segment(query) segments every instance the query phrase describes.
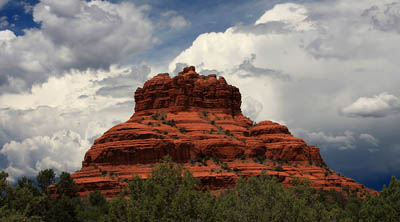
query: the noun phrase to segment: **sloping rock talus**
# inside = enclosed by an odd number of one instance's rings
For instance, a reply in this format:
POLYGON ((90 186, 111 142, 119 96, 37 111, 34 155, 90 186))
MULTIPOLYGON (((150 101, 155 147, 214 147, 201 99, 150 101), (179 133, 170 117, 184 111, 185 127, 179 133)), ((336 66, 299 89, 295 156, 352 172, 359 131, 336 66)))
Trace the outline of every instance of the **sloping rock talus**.
POLYGON ((203 186, 215 191, 223 190, 233 186, 240 176, 258 175, 264 172, 277 178, 284 186, 288 186, 293 178, 308 179, 315 188, 340 190, 345 189, 358 189, 361 195, 366 192, 374 192, 351 179, 341 176, 327 167, 319 152, 319 148, 309 145, 304 141, 291 135, 287 127, 271 121, 262 121, 257 124, 241 114, 241 95, 238 88, 228 84, 224 78, 213 75, 204 76, 196 73, 194 67, 187 67, 175 77, 171 77, 167 74, 159 74, 144 84, 143 88, 138 88, 135 93, 135 112, 129 120, 113 127, 98 138, 87 152, 82 163, 82 169, 71 175, 78 185, 80 194, 84 196, 97 189, 110 198, 118 193, 127 185, 126 181, 136 174, 145 179, 154 167, 165 155, 169 155, 173 160, 180 163, 202 182, 203 186))

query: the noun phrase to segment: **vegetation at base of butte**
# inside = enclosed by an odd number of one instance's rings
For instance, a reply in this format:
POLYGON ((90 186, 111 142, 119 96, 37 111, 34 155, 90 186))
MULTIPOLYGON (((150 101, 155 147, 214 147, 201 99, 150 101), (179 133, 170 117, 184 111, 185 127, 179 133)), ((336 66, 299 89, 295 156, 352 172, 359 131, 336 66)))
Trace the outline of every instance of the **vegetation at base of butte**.
POLYGON ((294 179, 291 187, 285 188, 273 177, 263 174, 256 177, 242 178, 238 180, 236 186, 217 195, 212 194, 209 190, 202 190, 199 185, 200 181, 192 176, 190 171, 183 170, 182 166, 172 162, 170 158, 164 158, 161 164, 153 169, 151 176, 147 179, 142 179, 136 176, 128 182, 129 186, 118 196, 108 201, 99 191, 92 192, 88 197, 80 198, 77 192, 77 186, 68 173, 63 172, 60 176, 57 183, 49 189, 48 185, 55 182, 55 176, 54 171, 50 169, 39 172, 38 176, 34 179, 23 177, 13 187, 6 181, 8 174, 4 172, 0 172, 0 221, 136 221, 306 221, 400 221, 400 180, 393 177, 388 187, 384 187, 379 195, 368 196, 364 199, 359 198, 356 192, 345 188, 343 192, 320 190, 313 189, 308 182, 294 179))

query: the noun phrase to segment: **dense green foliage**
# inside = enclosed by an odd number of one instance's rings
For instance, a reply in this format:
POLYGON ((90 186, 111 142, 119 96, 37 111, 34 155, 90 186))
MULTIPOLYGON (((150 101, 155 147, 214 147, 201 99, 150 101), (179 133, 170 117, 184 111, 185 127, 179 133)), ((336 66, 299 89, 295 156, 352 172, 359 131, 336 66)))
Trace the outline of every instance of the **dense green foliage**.
POLYGON ((235 187, 221 194, 217 197, 206 190, 200 190, 199 181, 191 176, 190 172, 182 170, 181 166, 166 159, 158 167, 153 170, 152 176, 145 180, 136 177, 131 180, 126 190, 112 200, 106 201, 105 197, 98 191, 93 192, 86 198, 80 198, 77 192, 77 187, 68 173, 63 172, 60 176, 59 180, 52 189, 47 189, 48 185, 55 182, 55 175, 52 169, 41 171, 36 178, 38 188, 35 184, 34 180, 24 177, 20 179, 14 187, 10 186, 5 179, 9 176, 4 172, 0 172, 0 221, 231 221, 336 221, 400 221, 400 181, 393 177, 390 183, 389 187, 385 187, 379 196, 369 196, 364 200, 360 199, 355 192, 347 190, 345 194, 333 191, 318 191, 314 189, 306 182, 298 180, 293 180, 293 186, 288 189, 283 188, 275 179, 263 174, 257 177, 253 177, 246 179, 240 179, 235 187))

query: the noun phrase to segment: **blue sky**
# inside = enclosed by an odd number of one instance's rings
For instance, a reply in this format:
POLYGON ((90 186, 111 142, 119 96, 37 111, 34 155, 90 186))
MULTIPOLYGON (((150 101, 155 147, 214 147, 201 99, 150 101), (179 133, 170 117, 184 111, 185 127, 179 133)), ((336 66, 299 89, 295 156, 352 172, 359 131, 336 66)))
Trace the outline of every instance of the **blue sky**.
POLYGON ((388 183, 392 174, 400 178, 400 91, 398 87, 400 80, 398 59, 400 52, 400 2, 396 0, 376 0, 354 1, 339 0, 321 1, 222 0, 210 1, 184 1, 138 0, 126 1, 34 0, 14 1, 0 0, 0 168, 10 173, 13 180, 23 175, 32 176, 42 169, 51 167, 59 171, 74 171, 79 169, 84 154, 95 138, 117 123, 127 120, 133 114, 133 91, 157 73, 166 72, 173 74, 183 65, 195 65, 198 71, 204 73, 215 72, 225 77, 230 83, 239 87, 242 94, 242 111, 256 121, 271 120, 287 125, 293 134, 321 148, 321 153, 329 167, 376 190, 388 183))

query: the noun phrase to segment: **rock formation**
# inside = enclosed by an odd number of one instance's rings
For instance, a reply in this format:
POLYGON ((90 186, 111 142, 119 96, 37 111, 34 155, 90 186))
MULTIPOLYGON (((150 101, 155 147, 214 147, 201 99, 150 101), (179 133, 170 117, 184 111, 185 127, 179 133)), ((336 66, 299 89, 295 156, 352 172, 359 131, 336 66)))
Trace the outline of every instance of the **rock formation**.
POLYGON ((238 88, 227 84, 224 78, 213 75, 204 76, 196 73, 194 67, 187 67, 176 76, 171 78, 167 73, 159 74, 144 84, 143 88, 138 88, 135 93, 135 113, 128 121, 114 126, 97 139, 85 155, 81 169, 72 175, 79 188, 80 193, 83 197, 97 188, 108 197, 116 196, 126 184, 126 180, 136 174, 145 179, 154 167, 165 155, 169 155, 173 160, 180 163, 202 181, 202 186, 217 192, 233 186, 240 176, 260 175, 263 170, 270 175, 276 176, 284 186, 288 186, 293 178, 308 179, 315 188, 342 190, 346 187, 350 189, 358 189, 361 193, 373 191, 349 178, 344 177, 329 169, 321 157, 317 147, 310 146, 304 141, 291 135, 287 127, 271 121, 263 121, 257 124, 241 114, 241 95, 238 88))

